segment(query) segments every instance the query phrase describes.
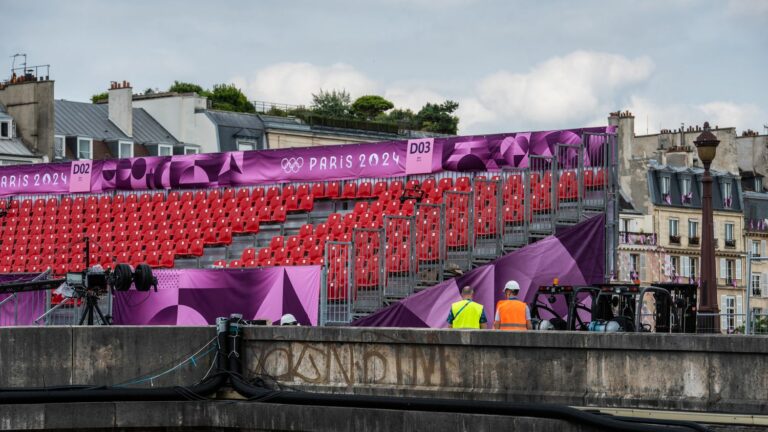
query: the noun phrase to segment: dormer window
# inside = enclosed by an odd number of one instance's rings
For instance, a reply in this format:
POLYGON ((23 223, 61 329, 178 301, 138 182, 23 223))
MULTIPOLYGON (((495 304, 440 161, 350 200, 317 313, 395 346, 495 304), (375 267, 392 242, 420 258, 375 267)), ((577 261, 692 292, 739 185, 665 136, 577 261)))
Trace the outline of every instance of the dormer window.
POLYGON ((754 188, 755 192, 763 192, 763 178, 761 177, 755 177, 754 180, 754 188))
POLYGON ((692 199, 691 182, 691 178, 683 178, 681 186, 682 191, 681 196, 681 202, 684 204, 691 204, 692 199))
POLYGON ((661 192, 663 200, 668 204, 671 204, 670 187, 670 177, 668 176, 662 176, 661 179, 661 192))
POLYGON ((723 196, 723 204, 724 208, 728 208, 728 209, 732 207, 732 185, 730 181, 726 181, 726 182, 722 184, 723 196))
POLYGON ((77 142, 77 159, 93 159, 93 140, 89 138, 78 137, 77 142))
POLYGON ((2 120, 4 121, 0 121, 0 139, 9 139, 13 138, 12 133, 12 122, 9 120, 2 120))

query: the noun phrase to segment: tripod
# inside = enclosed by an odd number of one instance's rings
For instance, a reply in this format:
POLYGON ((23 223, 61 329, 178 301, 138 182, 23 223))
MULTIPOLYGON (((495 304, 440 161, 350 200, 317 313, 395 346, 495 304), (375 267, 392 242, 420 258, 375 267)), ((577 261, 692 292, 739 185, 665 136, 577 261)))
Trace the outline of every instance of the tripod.
POLYGON ((78 325, 83 325, 87 317, 87 325, 94 325, 94 310, 97 314, 101 321, 102 325, 111 325, 110 322, 106 319, 98 305, 98 296, 90 291, 87 292, 85 297, 86 301, 86 305, 81 315, 78 325))

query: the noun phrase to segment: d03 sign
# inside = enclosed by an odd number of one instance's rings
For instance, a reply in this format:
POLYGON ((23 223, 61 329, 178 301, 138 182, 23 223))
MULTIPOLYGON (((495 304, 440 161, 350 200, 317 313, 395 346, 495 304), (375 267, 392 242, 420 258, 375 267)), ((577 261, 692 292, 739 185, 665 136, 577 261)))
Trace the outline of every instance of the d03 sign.
POLYGON ((434 151, 434 138, 424 138, 418 139, 408 140, 407 146, 406 165, 406 174, 413 174, 428 173, 432 172, 432 162, 434 151))

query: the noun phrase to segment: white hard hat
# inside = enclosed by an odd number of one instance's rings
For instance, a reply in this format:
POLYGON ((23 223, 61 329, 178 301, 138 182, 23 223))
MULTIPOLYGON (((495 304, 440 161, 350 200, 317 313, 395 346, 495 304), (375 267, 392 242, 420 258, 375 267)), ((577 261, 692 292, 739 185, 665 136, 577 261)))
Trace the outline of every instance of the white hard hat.
POLYGON ((513 280, 509 280, 506 284, 504 288, 505 291, 510 290, 514 292, 520 290, 520 287, 517 281, 513 280))
POLYGON ((289 313, 282 316, 280 321, 280 325, 282 326, 287 325, 296 325, 298 324, 296 319, 293 315, 289 313))

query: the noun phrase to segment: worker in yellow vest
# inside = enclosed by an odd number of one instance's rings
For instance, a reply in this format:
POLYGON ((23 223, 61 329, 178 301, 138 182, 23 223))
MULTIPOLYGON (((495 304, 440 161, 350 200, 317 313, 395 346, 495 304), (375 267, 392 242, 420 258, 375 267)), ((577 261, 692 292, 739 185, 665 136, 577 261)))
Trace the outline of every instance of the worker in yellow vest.
POLYGON ((495 315, 494 328, 509 331, 523 331, 532 329, 530 310, 526 303, 518 299, 517 295, 519 294, 520 286, 516 281, 512 280, 505 285, 504 292, 506 299, 498 302, 495 315))
POLYGON ((451 328, 458 329, 486 329, 487 319, 482 305, 473 301, 474 289, 469 286, 464 286, 461 292, 462 300, 453 303, 447 320, 451 328))

